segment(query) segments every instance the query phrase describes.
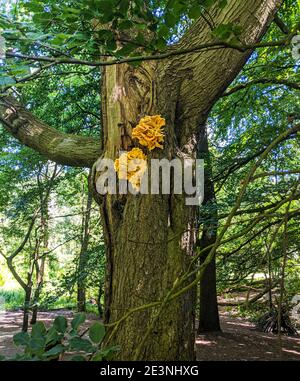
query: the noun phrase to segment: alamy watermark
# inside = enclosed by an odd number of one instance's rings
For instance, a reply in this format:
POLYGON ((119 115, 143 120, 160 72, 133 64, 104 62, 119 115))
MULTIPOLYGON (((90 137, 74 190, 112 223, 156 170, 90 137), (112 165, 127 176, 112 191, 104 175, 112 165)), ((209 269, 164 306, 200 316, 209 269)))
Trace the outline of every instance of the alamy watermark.
POLYGON ((122 166, 119 172, 116 171, 115 162, 109 159, 99 159, 96 166, 96 170, 99 174, 96 184, 97 192, 102 195, 109 194, 150 194, 154 195, 161 194, 184 194, 187 205, 201 205, 204 195, 204 159, 182 159, 176 158, 172 160, 162 159, 152 159, 147 162, 141 159, 134 159, 127 163, 122 162, 122 166), (127 174, 132 174, 131 177, 127 174))

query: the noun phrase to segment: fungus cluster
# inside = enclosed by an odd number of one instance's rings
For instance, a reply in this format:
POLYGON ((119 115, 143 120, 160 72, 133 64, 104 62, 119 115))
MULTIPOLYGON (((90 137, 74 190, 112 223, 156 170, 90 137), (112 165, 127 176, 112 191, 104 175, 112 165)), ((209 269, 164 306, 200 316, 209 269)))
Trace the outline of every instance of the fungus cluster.
MULTIPOLYGON (((119 178, 123 180, 128 180, 132 185, 135 190, 140 191, 141 180, 147 168, 147 157, 140 148, 134 148, 130 151, 122 153, 120 157, 115 160, 114 166, 119 178)), ((159 115, 153 116, 146 116, 142 118, 137 126, 132 131, 132 138, 138 140, 139 144, 148 148, 150 151, 156 148, 163 148, 164 136, 163 128, 166 123, 164 118, 159 115)))
POLYGON ((146 116, 140 120, 139 124, 132 130, 132 137, 138 140, 139 144, 148 148, 150 151, 156 148, 164 148, 161 144, 164 140, 164 133, 162 127, 165 126, 165 119, 158 115, 153 116, 146 116))
POLYGON ((132 185, 135 190, 139 191, 141 183, 141 180, 147 168, 147 157, 140 148, 133 148, 131 151, 122 153, 120 157, 116 159, 114 165, 115 169, 118 174, 119 179, 128 180, 132 185))

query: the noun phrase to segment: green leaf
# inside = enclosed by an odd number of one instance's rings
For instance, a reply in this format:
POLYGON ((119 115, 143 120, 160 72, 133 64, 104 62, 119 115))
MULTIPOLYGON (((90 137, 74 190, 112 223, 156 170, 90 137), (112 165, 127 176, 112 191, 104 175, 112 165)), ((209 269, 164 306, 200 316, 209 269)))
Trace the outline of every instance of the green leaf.
POLYGON ((47 332, 45 325, 43 322, 37 322, 32 326, 31 337, 34 338, 39 338, 45 336, 47 332))
POLYGON ((127 44, 120 49, 116 52, 118 57, 125 57, 129 55, 131 53, 136 49, 136 46, 132 44, 128 43, 130 44, 127 44))
POLYGON ((213 35, 218 38, 222 40, 228 40, 232 34, 233 33, 232 26, 231 24, 219 24, 213 31, 213 35))
MULTIPOLYGON (((214 4, 215 0, 204 0, 203 3, 203 5, 205 8, 209 8, 214 4)), ((223 0, 219 1, 222 2, 222 1, 223 0)))
POLYGON ((130 5, 130 0, 123 0, 119 2, 119 7, 118 11, 123 14, 124 18, 127 17, 127 13, 130 5))
POLYGON ((63 335, 59 335, 57 330, 53 325, 48 331, 46 337, 46 345, 52 345, 56 343, 61 340, 62 336, 63 335))
POLYGON ((78 330, 79 326, 85 322, 86 317, 84 313, 80 313, 76 315, 73 319, 71 323, 71 325, 74 330, 78 330))
POLYGON ((98 322, 96 322, 90 327, 89 332, 89 336, 92 342, 96 344, 99 344, 103 339, 105 335, 105 330, 104 326, 100 323, 98 322))
POLYGON ((138 61, 133 61, 128 64, 131 64, 129 65, 133 67, 137 67, 142 66, 140 65, 144 62, 140 60, 136 60, 138 61))
POLYGON ((30 11, 37 13, 35 12, 42 12, 44 9, 43 5, 37 2, 33 1, 30 2, 24 4, 25 9, 26 8, 30 11))
POLYGON ((225 8, 226 4, 227 6, 228 1, 226 0, 219 0, 219 6, 221 9, 225 8))
POLYGON ((30 339, 28 346, 29 351, 33 354, 37 355, 41 355, 43 352, 45 348, 46 342, 45 338, 41 337, 34 337, 30 339))
POLYGON ((116 41, 112 40, 108 40, 107 42, 106 40, 106 48, 111 51, 115 51, 117 48, 117 46, 116 41))
POLYGON ((57 357, 62 353, 65 351, 65 347, 61 344, 58 344, 49 350, 44 353, 44 356, 48 358, 51 357, 57 357))
POLYGON ((113 20, 114 16, 114 10, 112 6, 111 1, 105 0, 104 0, 100 2, 99 6, 99 10, 101 14, 100 20, 104 23, 107 23, 113 20))
POLYGON ((112 5, 110 0, 100 0, 99 4, 99 8, 100 10, 103 14, 111 12, 112 8, 112 5))
POLYGON ((54 321, 53 326, 57 331, 61 333, 65 333, 65 332, 67 328, 68 322, 67 324, 67 319, 63 316, 57 316, 54 321))
POLYGON ((107 360, 111 360, 114 354, 120 351, 120 347, 118 346, 113 346, 106 349, 102 350, 101 349, 102 357, 103 359, 107 360))
POLYGON ((178 20, 172 13, 167 13, 165 16, 165 22, 168 27, 174 27, 178 20))
POLYGON ((159 27, 158 34, 161 37, 167 37, 169 34, 169 29, 166 25, 162 25, 159 27))
POLYGON ((78 332, 77 334, 77 330, 71 329, 68 333, 70 336, 71 337, 77 336, 78 332))
POLYGON ((28 66, 23 65, 19 65, 17 66, 11 67, 10 72, 11 74, 16 75, 20 75, 29 74, 30 72, 30 67, 28 66))
POLYGON ((41 32, 28 32, 26 35, 26 37, 30 39, 35 41, 39 40, 43 40, 47 38, 50 35, 46 34, 45 34, 41 32))
POLYGON ((38 24, 46 25, 51 22, 52 18, 50 13, 39 12, 35 12, 37 13, 34 13, 33 18, 32 18, 34 22, 36 22, 38 24))
POLYGON ((201 12, 201 7, 198 5, 196 5, 192 7, 189 12, 188 15, 191 19, 196 19, 200 17, 202 10, 201 12))
POLYGON ((26 332, 19 332, 13 336, 13 341, 16 346, 24 346, 28 345, 28 344, 30 340, 29 334, 26 332))
POLYGON ((103 359, 103 355, 102 351, 99 351, 97 352, 92 356, 91 361, 102 361, 103 359))
POLYGON ((70 340, 70 348, 73 350, 79 351, 83 351, 88 353, 92 353, 96 351, 96 349, 91 343, 89 340, 81 338, 82 337, 75 337, 70 340))
POLYGON ((32 360, 32 356, 28 353, 17 353, 13 359, 10 360, 17 361, 30 361, 32 360))
POLYGON ((120 22, 118 26, 118 29, 123 30, 124 30, 132 28, 133 24, 133 22, 129 20, 125 20, 121 22, 120 22))

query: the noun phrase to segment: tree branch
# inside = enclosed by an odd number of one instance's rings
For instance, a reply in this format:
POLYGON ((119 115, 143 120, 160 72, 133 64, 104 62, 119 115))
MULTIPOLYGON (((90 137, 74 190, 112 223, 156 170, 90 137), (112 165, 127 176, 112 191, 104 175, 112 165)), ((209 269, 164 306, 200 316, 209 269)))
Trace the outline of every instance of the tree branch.
POLYGON ((23 144, 37 151, 48 159, 53 161, 59 164, 77 167, 91 167, 101 154, 101 146, 100 139, 63 133, 47 125, 35 117, 22 106, 12 97, 3 97, 0 101, 0 121, 8 132, 23 144))
POLYGON ((284 34, 288 35, 290 32, 289 28, 287 26, 283 21, 278 15, 275 15, 274 20, 274 21, 279 28, 282 32, 284 34))
POLYGON ((300 90, 300 84, 286 80, 273 79, 261 78, 262 79, 253 80, 246 83, 243 83, 236 86, 223 93, 222 97, 225 97, 251 86, 257 84, 276 84, 283 85, 292 89, 300 90))
MULTIPOLYGON (((178 118, 178 124, 183 132, 183 138, 179 143, 180 147, 189 144, 191 135, 197 136, 199 129, 203 126, 212 107, 224 93, 224 92, 240 72, 255 48, 277 45, 278 41, 265 42, 261 40, 273 19, 276 12, 282 3, 281 0, 252 0, 245 2, 231 2, 222 10, 216 5, 209 11, 216 25, 230 24, 242 26, 242 32, 239 38, 240 43, 230 43, 226 45, 228 49, 210 50, 189 56, 174 57, 170 66, 170 70, 177 78, 181 75, 183 79, 180 87, 177 104, 178 118)), ((196 50, 204 41, 208 44, 215 44, 215 38, 212 34, 209 26, 199 18, 192 26, 178 44, 177 49, 190 50, 196 50)), ((292 34, 280 41, 285 46, 292 34)))
POLYGON ((236 50, 240 52, 246 52, 246 51, 260 48, 286 46, 288 46, 291 39, 296 33, 294 33, 285 38, 275 41, 257 43, 243 44, 239 44, 222 41, 216 41, 205 43, 189 48, 172 48, 163 53, 159 53, 146 56, 142 55, 132 57, 118 58, 109 60, 97 61, 91 61, 72 58, 56 58, 48 56, 32 56, 8 51, 6 54, 6 58, 14 58, 37 62, 45 62, 54 64, 79 65, 94 67, 102 67, 126 63, 132 63, 142 61, 151 61, 167 59, 177 56, 195 53, 205 50, 215 50, 228 48, 236 50))
POLYGON ((12 262, 15 257, 22 251, 26 244, 29 239, 30 236, 36 220, 39 211, 38 209, 31 219, 28 229, 21 243, 18 247, 7 259, 7 261, 11 261, 12 262))

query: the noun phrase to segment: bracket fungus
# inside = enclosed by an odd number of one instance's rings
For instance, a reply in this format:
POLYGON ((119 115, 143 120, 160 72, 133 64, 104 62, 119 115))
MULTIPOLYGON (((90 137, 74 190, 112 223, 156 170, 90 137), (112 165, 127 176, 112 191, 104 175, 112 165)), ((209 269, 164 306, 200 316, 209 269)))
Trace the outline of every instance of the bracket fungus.
MULTIPOLYGON (((135 190, 140 191, 141 180, 147 168, 147 157, 140 148, 133 148, 131 151, 123 152, 119 158, 115 160, 114 167, 118 175, 119 179, 129 181, 135 190)), ((147 147, 150 151, 156 148, 163 148, 162 144, 164 141, 164 133, 162 128, 166 123, 164 118, 159 115, 153 116, 146 116, 142 118, 137 126, 132 131, 132 138, 137 139, 141 145, 147 147)))
POLYGON ((166 123, 164 118, 159 115, 153 116, 146 116, 141 119, 139 123, 132 131, 132 138, 137 139, 140 144, 147 147, 150 151, 156 148, 164 148, 161 144, 164 140, 164 133, 162 128, 166 123))
POLYGON ((115 160, 114 165, 115 170, 118 174, 119 179, 124 180, 128 180, 131 184, 135 190, 139 191, 141 184, 141 180, 147 168, 147 157, 140 148, 133 148, 132 150, 127 152, 123 152, 119 158, 115 160))

